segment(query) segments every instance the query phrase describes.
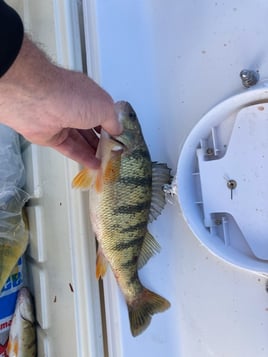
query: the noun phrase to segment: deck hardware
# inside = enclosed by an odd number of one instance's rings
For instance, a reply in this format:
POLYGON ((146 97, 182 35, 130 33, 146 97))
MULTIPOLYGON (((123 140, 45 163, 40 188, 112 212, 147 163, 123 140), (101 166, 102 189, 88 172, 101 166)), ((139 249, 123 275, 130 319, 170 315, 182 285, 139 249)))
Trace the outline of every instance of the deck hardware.
POLYGON ((231 199, 233 199, 233 191, 237 186, 237 182, 235 180, 231 179, 227 181, 227 186, 231 191, 231 199))
POLYGON ((257 71, 245 69, 243 69, 240 73, 240 77, 242 81, 243 86, 247 88, 249 88, 252 86, 256 85, 259 80, 259 72, 257 71))

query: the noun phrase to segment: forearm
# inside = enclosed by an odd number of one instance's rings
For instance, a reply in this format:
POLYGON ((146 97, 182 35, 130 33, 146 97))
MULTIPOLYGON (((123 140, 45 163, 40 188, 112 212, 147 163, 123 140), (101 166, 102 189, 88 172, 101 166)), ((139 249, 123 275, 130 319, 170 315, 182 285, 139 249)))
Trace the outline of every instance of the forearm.
MULTIPOLYGON (((48 98, 53 96, 53 83, 57 81, 57 67, 50 63, 44 53, 37 48, 25 35, 21 49, 15 61, 9 69, 0 79, 0 122, 4 123, 19 132, 24 133, 28 130, 24 127, 30 126, 29 130, 33 130, 35 122, 37 125, 39 113, 34 114, 37 109, 40 110, 48 98), (37 118, 32 122, 28 123, 34 116, 37 118)), ((42 110, 46 111, 45 106, 42 110)))

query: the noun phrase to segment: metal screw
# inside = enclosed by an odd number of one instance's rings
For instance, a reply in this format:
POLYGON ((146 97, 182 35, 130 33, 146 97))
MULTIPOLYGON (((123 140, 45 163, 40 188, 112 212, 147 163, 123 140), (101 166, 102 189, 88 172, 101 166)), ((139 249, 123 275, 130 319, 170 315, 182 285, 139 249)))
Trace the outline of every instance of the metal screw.
POLYGON ((209 157, 210 156, 214 155, 214 151, 213 148, 207 148, 206 153, 209 157))
POLYGON ((222 224, 222 220, 218 218, 216 219, 215 220, 215 224, 217 225, 221 225, 222 224))
POLYGON ((242 81, 243 86, 247 88, 248 88, 256 84, 259 80, 259 72, 257 71, 245 69, 243 69, 240 73, 240 77, 242 81))
POLYGON ((233 198, 233 191, 237 186, 237 182, 235 180, 231 179, 227 181, 227 186, 231 191, 231 201, 233 198))
POLYGON ((237 186, 237 182, 235 180, 231 179, 227 181, 227 187, 232 190, 236 188, 237 186))

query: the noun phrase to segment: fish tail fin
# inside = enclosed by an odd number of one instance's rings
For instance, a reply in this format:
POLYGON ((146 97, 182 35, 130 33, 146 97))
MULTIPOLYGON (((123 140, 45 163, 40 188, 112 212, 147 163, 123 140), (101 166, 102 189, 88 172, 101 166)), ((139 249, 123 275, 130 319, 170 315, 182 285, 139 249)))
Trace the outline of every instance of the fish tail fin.
POLYGON ((130 325, 131 331, 133 336, 135 337, 143 332, 149 325, 151 321, 152 316, 156 313, 164 311, 170 307, 170 303, 166 299, 159 295, 149 290, 144 288, 142 293, 138 300, 133 303, 135 304, 128 304, 128 308, 130 325))

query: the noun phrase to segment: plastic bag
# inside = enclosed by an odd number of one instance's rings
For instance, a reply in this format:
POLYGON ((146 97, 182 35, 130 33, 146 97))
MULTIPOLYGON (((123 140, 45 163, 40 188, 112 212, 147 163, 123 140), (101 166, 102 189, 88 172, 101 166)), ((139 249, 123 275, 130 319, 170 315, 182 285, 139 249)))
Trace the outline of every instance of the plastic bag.
POLYGON ((30 196, 22 189, 25 183, 25 171, 23 161, 21 156, 20 141, 20 136, 15 131, 8 127, 0 124, 0 292, 14 267, 25 250, 28 243, 28 233, 26 225, 26 221, 23 215, 23 207, 30 196))
POLYGON ((28 230, 26 216, 23 210, 25 203, 30 197, 22 188, 25 183, 25 170, 21 155, 20 144, 20 138, 18 134, 8 127, 0 124, 0 356, 6 356, 6 346, 12 317, 14 312, 17 293, 23 283, 22 268, 22 261, 21 257, 24 253, 28 244, 28 230))
POLYGON ((11 272, 18 261, 25 251, 28 243, 28 232, 26 220, 26 217, 23 213, 23 207, 25 203, 29 198, 29 195, 24 191, 18 188, 14 188, 6 187, 5 191, 0 192, 0 292, 3 287, 11 272))
POLYGON ((20 136, 15 131, 8 127, 4 125, 0 124, 0 192, 4 191, 6 186, 13 187, 22 188, 25 184, 25 171, 24 166, 21 155, 20 142, 20 136))

